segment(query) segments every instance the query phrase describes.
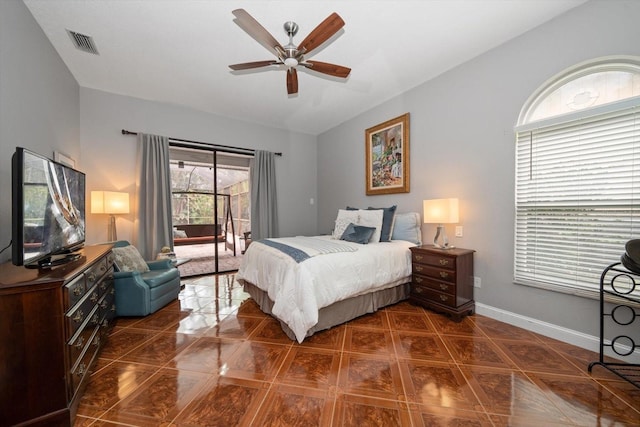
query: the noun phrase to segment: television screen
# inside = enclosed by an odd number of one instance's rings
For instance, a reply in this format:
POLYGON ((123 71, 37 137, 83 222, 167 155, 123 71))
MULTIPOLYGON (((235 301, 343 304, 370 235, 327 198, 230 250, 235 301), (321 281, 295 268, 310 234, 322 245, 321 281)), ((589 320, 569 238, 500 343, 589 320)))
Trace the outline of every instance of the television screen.
POLYGON ((85 240, 85 176, 82 172, 17 146, 13 159, 13 178, 12 195, 13 199, 12 260, 14 265, 42 266, 52 262, 52 257, 70 252, 82 246, 85 240))

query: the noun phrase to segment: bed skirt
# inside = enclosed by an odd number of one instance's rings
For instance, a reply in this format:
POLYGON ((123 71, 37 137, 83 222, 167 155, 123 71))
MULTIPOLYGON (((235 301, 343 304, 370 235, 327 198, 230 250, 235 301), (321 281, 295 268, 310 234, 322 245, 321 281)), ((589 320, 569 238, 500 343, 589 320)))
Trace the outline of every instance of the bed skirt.
MULTIPOLYGON (((383 307, 399 302, 408 298, 410 290, 410 284, 406 283, 394 287, 385 289, 339 301, 329 306, 319 309, 318 323, 306 332, 306 338, 312 335, 316 332, 336 326, 363 315, 374 312, 383 307)), ((263 312, 272 316, 277 319, 272 313, 273 303, 266 292, 251 283, 240 280, 244 287, 245 292, 249 294, 259 306, 263 312)), ((284 322, 280 321, 283 330, 290 339, 296 340, 295 334, 284 322)))

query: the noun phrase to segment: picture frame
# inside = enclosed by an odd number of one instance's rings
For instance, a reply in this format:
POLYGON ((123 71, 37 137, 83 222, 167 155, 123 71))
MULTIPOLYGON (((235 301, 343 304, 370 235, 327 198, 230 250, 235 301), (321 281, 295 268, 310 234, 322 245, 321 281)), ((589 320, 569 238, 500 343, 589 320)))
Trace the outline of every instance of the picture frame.
POLYGON ((409 112, 367 129, 365 133, 366 178, 366 195, 374 195, 410 192, 409 173, 410 169, 409 144, 409 112))
POLYGON ((54 151, 54 161, 58 162, 70 167, 74 168, 76 167, 75 163, 76 163, 74 159, 67 155, 63 153, 58 151, 54 151))

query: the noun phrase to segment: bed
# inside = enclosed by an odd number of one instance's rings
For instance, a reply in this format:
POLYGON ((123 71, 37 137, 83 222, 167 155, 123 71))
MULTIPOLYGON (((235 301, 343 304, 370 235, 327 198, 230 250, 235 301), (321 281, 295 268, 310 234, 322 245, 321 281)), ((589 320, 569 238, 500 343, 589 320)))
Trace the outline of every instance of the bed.
POLYGON ((408 298, 411 275, 411 254, 409 248, 421 243, 420 218, 417 213, 396 214, 394 207, 379 209, 380 213, 373 214, 374 208, 362 209, 339 210, 332 235, 316 236, 302 236, 254 241, 246 252, 237 275, 239 281, 264 312, 279 320, 284 332, 293 340, 300 342, 315 333, 408 298), (360 232, 364 229, 372 234, 359 235, 355 238, 342 238, 356 229, 360 232))

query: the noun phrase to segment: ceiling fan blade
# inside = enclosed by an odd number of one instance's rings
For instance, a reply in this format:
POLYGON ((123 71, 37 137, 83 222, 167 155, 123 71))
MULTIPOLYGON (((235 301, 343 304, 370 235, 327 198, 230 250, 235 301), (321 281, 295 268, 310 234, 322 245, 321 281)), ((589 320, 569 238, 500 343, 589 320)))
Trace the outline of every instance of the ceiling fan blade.
POLYGON ((298 83, 297 72, 295 68, 289 68, 287 72, 287 90, 288 94, 296 94, 298 91, 298 83))
POLYGON ((342 78, 346 78, 350 73, 351 69, 350 68, 334 64, 317 61, 306 61, 306 63, 300 64, 311 70, 322 73, 342 78))
POLYGON ((341 29, 345 24, 341 17, 336 13, 334 12, 321 23, 299 44, 298 48, 302 53, 306 54, 319 46, 341 29))
POLYGON ((236 16, 238 25, 253 38, 277 56, 280 56, 280 52, 284 52, 284 49, 278 41, 257 21, 247 12, 243 9, 237 9, 232 12, 236 16))
POLYGON ((257 68, 271 65, 275 65, 279 64, 279 62, 274 60, 267 60, 265 61, 259 61, 244 63, 229 65, 230 68, 235 71, 242 70, 257 68))

